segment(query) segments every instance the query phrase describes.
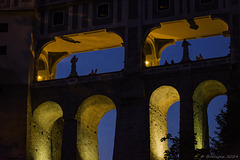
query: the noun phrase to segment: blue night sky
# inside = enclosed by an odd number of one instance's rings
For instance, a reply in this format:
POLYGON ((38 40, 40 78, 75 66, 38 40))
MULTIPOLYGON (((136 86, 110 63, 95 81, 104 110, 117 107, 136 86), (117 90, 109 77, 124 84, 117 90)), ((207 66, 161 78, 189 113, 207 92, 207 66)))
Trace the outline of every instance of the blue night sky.
MULTIPOLYGON (((98 73, 102 73, 118 71, 122 70, 124 67, 124 48, 112 48, 114 49, 103 50, 99 51, 75 54, 78 58, 77 67, 77 71, 79 76, 88 75, 92 70, 98 69, 98 73)), ((221 36, 205 38, 195 40, 191 40, 187 41, 193 46, 189 46, 190 56, 191 60, 196 60, 196 56, 198 56, 200 52, 205 59, 209 58, 213 58, 225 56, 229 53, 229 46, 230 38, 225 38, 221 36)), ((99 156, 100 160, 110 160, 112 159, 114 139, 116 118, 116 110, 112 110, 105 115, 100 122, 99 127, 98 133, 99 141, 99 156)), ((226 96, 218 96, 211 101, 208 108, 209 124, 209 133, 212 138, 216 129, 217 124, 215 120, 215 116, 219 113, 219 109, 225 104, 227 99, 226 96)), ((167 117, 168 129, 168 133, 170 133, 174 136, 178 136, 179 124, 179 117, 180 103, 176 102, 169 108, 167 117)), ((176 42, 176 44, 168 47, 162 52, 160 64, 164 64, 166 59, 170 63, 171 59, 176 63, 180 62, 182 57, 182 50, 181 42, 176 42)), ((72 54, 71 56, 64 59, 58 64, 57 69, 57 78, 66 78, 70 73, 70 68, 71 64, 70 61, 73 56, 72 54)))

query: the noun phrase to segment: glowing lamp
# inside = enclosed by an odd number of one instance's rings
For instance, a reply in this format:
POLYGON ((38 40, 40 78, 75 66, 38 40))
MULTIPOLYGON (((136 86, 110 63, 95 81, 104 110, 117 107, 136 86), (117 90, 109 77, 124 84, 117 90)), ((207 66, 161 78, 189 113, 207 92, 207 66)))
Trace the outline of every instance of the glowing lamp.
POLYGON ((149 63, 149 61, 145 61, 145 64, 148 65, 149 63))
POLYGON ((41 81, 42 79, 42 77, 40 76, 38 76, 38 81, 41 81))

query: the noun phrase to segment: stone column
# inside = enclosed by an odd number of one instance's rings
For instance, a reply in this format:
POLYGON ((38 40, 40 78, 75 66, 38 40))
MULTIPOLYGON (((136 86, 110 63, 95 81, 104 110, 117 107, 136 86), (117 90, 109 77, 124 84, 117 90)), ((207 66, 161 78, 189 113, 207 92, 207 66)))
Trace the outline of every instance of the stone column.
POLYGON ((77 122, 74 118, 70 117, 65 117, 64 120, 63 138, 62 149, 62 160, 76 160, 76 153, 77 151, 76 147, 77 133, 77 122))
POLYGON ((149 126, 148 109, 146 101, 143 99, 134 99, 130 100, 125 100, 122 104, 117 110, 117 116, 116 131, 115 138, 114 153, 113 160, 149 160, 150 156, 149 149, 150 144, 149 143, 149 126))
POLYGON ((240 30, 240 14, 233 14, 231 18, 232 18, 232 22, 231 26, 232 25, 231 29, 232 29, 230 33, 231 33, 231 46, 230 44, 232 59, 233 57, 234 61, 239 61, 240 59, 239 53, 240 51, 240 47, 239 42, 240 44, 240 37, 239 39, 240 33, 239 34, 240 30))
POLYGON ((139 72, 141 70, 142 66, 142 56, 140 52, 140 48, 141 48, 139 44, 140 35, 139 34, 139 27, 135 26, 137 27, 134 27, 128 28, 128 34, 127 39, 125 45, 126 43, 125 54, 125 67, 124 69, 126 73, 130 73, 139 72))
POLYGON ((182 90, 180 94, 180 160, 194 159, 194 130, 193 111, 193 105, 192 94, 191 85, 191 81, 192 80, 185 75, 186 76, 182 79, 183 83, 182 90))
POLYGON ((143 84, 139 77, 137 75, 129 77, 126 77, 125 81, 122 84, 121 106, 117 106, 117 116, 115 138, 114 153, 113 160, 149 160, 150 156, 149 149, 150 144, 149 143, 149 109, 148 104, 149 100, 147 100, 144 96, 143 84))

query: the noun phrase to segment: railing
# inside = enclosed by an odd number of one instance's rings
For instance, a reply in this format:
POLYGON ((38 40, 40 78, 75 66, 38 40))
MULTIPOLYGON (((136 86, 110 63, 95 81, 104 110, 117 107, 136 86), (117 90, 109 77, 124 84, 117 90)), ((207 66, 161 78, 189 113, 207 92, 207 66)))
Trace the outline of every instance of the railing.
MULTIPOLYGON (((162 65, 154 67, 145 68, 142 73, 143 75, 159 73, 163 73, 184 70, 203 68, 205 68, 218 65, 231 64, 231 58, 228 56, 224 57, 216 58, 202 60, 194 61, 192 61, 188 63, 178 63, 174 64, 162 65)), ((111 80, 115 79, 119 79, 124 77, 124 73, 123 71, 119 71, 117 72, 113 72, 100 74, 90 75, 75 77, 67 77, 69 78, 50 80, 37 82, 33 83, 33 87, 38 87, 55 86, 74 85, 80 83, 85 83, 103 81, 111 80)))
POLYGON ((84 83, 100 81, 105 81, 115 79, 119 79, 123 77, 122 73, 124 72, 120 71, 117 71, 119 72, 113 72, 100 74, 90 75, 75 77, 71 77, 60 79, 51 80, 35 82, 32 86, 35 87, 55 86, 73 85, 80 83, 84 83))
POLYGON ((231 58, 228 56, 224 57, 216 58, 206 59, 202 60, 192 61, 188 63, 178 63, 174 64, 162 65, 159 66, 146 68, 144 71, 144 74, 148 74, 155 73, 164 72, 175 71, 189 69, 195 69, 199 68, 208 67, 216 65, 227 64, 231 64, 231 58))

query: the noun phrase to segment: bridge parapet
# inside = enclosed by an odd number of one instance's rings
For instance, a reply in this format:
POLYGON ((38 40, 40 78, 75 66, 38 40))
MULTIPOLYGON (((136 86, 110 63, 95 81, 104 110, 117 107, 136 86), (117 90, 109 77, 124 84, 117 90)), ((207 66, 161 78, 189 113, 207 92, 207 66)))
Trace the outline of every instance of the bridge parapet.
POLYGON ((175 71, 182 71, 188 69, 193 69, 205 68, 217 66, 222 65, 229 65, 233 62, 231 62, 231 58, 227 56, 227 57, 214 58, 202 60, 197 61, 193 61, 189 63, 178 63, 169 65, 159 66, 148 68, 147 67, 144 71, 144 75, 145 74, 160 73, 158 72, 165 73, 175 71))
POLYGON ((123 72, 121 71, 119 72, 115 72, 107 73, 92 75, 83 76, 75 77, 70 77, 61 79, 57 79, 53 80, 43 81, 35 82, 33 85, 33 87, 37 88, 40 87, 59 86, 70 85, 74 85, 80 83, 87 83, 99 81, 105 81, 110 80, 123 78, 123 72))
MULTIPOLYGON (((141 73, 144 75, 152 74, 156 73, 159 74, 163 73, 167 73, 167 74, 172 72, 188 70, 190 69, 195 70, 203 68, 207 68, 211 67, 212 68, 216 67, 220 69, 219 66, 225 67, 229 67, 232 63, 231 58, 227 56, 228 57, 215 58, 196 61, 193 61, 189 63, 180 63, 168 65, 152 67, 151 68, 147 68, 141 73)), ((114 80, 124 78, 124 71, 120 71, 118 72, 104 73, 102 74, 90 75, 75 77, 70 77, 62 79, 59 79, 44 81, 35 82, 32 86, 36 88, 41 87, 60 86, 71 85, 75 85, 81 83, 87 83, 103 81, 114 80)))

